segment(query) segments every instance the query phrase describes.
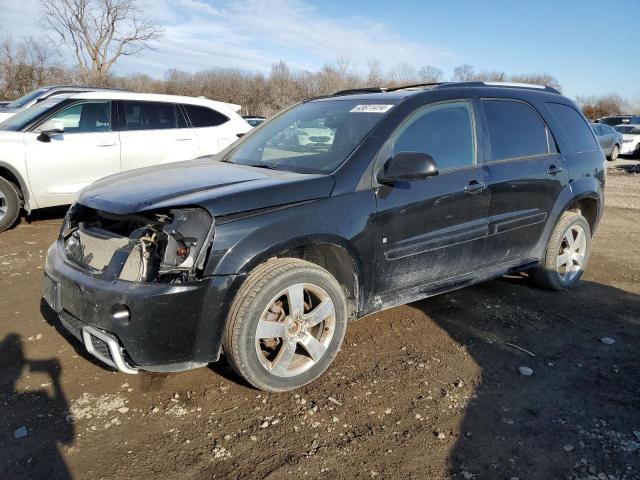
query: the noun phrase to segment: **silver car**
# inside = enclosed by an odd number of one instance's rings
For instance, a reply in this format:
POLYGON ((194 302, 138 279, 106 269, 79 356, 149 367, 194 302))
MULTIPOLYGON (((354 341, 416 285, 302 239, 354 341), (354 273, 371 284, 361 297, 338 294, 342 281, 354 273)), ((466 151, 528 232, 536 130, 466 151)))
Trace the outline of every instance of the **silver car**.
POLYGON ((621 133, 608 125, 600 123, 592 123, 591 125, 597 138, 601 148, 605 154, 607 160, 612 161, 617 159, 623 144, 623 137, 621 133))

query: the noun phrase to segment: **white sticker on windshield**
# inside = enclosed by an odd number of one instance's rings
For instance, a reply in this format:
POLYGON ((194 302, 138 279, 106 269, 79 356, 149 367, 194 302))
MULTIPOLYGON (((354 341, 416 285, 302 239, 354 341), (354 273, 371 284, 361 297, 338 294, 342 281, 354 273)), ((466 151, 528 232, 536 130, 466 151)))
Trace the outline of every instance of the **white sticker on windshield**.
POLYGON ((381 104, 364 104, 362 105, 358 105, 352 108, 349 112, 372 113, 384 113, 391 109, 395 105, 381 104))

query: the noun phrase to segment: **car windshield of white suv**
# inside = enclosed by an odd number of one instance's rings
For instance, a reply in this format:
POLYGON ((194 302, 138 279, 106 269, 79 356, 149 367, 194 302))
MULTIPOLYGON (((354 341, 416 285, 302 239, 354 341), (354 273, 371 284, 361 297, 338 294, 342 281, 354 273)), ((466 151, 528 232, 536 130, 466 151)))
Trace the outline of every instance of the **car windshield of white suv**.
POLYGON ((640 135, 640 126, 624 125, 620 125, 622 126, 616 126, 615 129, 619 132, 623 134, 638 135, 640 135))
POLYGON ((222 161, 231 163, 271 169, 286 170, 302 173, 328 173, 340 166, 377 123, 395 106, 397 100, 381 99, 376 102, 357 100, 336 99, 309 102, 298 105, 276 117, 251 134, 223 157, 222 161))
POLYGON ((53 107, 64 100, 65 100, 65 97, 54 97, 38 103, 15 115, 0 123, 0 131, 19 131, 37 117, 47 110, 53 107))
POLYGON ((37 98, 48 90, 47 88, 42 88, 31 91, 6 105, 6 108, 21 108, 33 100, 37 98))

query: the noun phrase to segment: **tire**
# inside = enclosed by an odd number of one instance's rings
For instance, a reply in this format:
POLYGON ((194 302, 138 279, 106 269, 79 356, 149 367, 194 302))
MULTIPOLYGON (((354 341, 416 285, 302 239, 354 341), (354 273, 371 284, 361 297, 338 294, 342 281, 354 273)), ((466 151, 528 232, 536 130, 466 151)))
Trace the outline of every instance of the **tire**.
POLYGON ((611 161, 615 161, 618 158, 619 154, 619 147, 618 145, 614 145, 612 148, 611 154, 607 157, 607 160, 611 161))
POLYGON ((323 268, 303 260, 291 258, 281 258, 270 260, 256 267, 249 275, 240 288, 231 306, 223 338, 223 351, 233 369, 255 388, 271 392, 282 392, 300 387, 318 378, 330 365, 339 351, 345 334, 347 321, 347 302, 342 288, 333 276, 323 268))
POLYGON ((14 225, 20 212, 20 197, 17 189, 14 184, 1 177, 0 178, 0 233, 8 229, 14 225))
POLYGON ((558 221, 550 237, 544 256, 539 265, 530 272, 534 281, 546 288, 559 291, 569 289, 576 285, 580 279, 588 262, 591 245, 591 232, 589 224, 581 214, 573 212, 565 212, 558 221))

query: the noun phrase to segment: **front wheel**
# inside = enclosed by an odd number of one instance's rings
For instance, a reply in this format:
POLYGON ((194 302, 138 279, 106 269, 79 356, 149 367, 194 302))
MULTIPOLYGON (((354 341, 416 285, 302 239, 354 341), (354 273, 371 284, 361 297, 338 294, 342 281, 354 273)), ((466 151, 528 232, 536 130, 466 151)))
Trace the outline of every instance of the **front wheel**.
POLYGON ((618 145, 614 145, 612 149, 611 153, 608 158, 609 161, 614 161, 618 158, 619 154, 619 149, 618 145))
POLYGON ((231 307, 223 339, 223 350, 234 370, 256 388, 273 392, 287 391, 304 385, 316 379, 329 367, 340 349, 346 329, 347 317, 347 306, 342 287, 330 273, 315 264, 295 258, 281 258, 267 261, 254 269, 241 286, 231 307))
POLYGON ((0 177, 0 232, 3 232, 13 226, 17 219, 20 212, 20 198, 17 190, 14 184, 0 177))
POLYGON ((534 268, 531 272, 532 278, 541 285, 552 290, 565 290, 571 288, 578 282, 586 267, 590 252, 591 244, 591 232, 589 224, 581 214, 573 212, 565 212, 558 221, 550 237, 544 256, 539 266, 534 268))

